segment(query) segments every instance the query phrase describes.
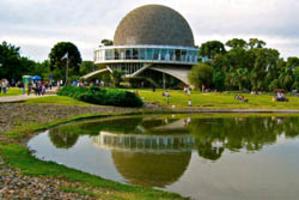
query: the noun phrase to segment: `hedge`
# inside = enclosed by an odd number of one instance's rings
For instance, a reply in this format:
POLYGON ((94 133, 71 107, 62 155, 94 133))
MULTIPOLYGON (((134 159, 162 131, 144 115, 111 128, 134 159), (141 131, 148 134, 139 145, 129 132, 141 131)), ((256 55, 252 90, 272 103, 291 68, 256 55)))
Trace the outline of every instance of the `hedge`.
POLYGON ((128 91, 116 89, 104 89, 96 87, 86 88, 78 87, 66 86, 68 87, 64 87, 58 91, 57 95, 62 96, 68 96, 79 100, 82 101, 94 104, 103 105, 108 105, 124 107, 139 107, 143 106, 143 103, 139 96, 138 96, 134 93, 128 91))

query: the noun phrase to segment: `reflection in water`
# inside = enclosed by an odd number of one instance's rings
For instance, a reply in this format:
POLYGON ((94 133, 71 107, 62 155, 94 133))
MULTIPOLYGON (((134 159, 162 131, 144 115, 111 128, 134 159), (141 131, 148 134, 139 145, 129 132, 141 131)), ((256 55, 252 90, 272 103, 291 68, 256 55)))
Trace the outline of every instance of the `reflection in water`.
POLYGON ((129 183, 147 186, 163 187, 172 183, 176 182, 183 174, 188 165, 191 156, 191 152, 177 152, 157 154, 155 153, 128 152, 112 150, 112 155, 113 161, 120 174, 127 179, 129 183))
POLYGON ((194 143, 193 137, 189 134, 161 135, 155 135, 121 134, 115 134, 110 132, 106 132, 102 131, 99 136, 92 137, 93 142, 103 148, 126 151, 135 152, 158 152, 156 153, 165 152, 172 152, 191 151, 194 143))
POLYGON ((196 148, 200 156, 207 159, 215 160, 221 157, 222 152, 226 149, 233 151, 238 151, 242 149, 245 149, 250 152, 261 150, 264 145, 275 143, 279 136, 290 137, 294 137, 298 135, 298 128, 299 123, 298 118, 289 118, 285 119, 272 117, 273 118, 237 118, 203 119, 194 119, 188 127, 195 140, 196 148))
POLYGON ((58 148, 62 148, 66 149, 70 148, 75 145, 79 137, 79 134, 74 133, 73 131, 68 129, 68 127, 66 128, 54 128, 50 130, 50 132, 49 136, 52 143, 58 148))
POLYGON ((265 187, 269 194, 278 195, 288 190, 289 198, 297 195, 293 188, 299 185, 299 178, 296 174, 299 164, 297 153, 299 149, 297 143, 291 143, 299 135, 299 117, 265 117, 261 118, 249 117, 204 118, 200 116, 163 116, 132 117, 102 121, 90 121, 71 124, 50 129, 45 137, 39 136, 32 139, 31 149, 36 150, 38 158, 45 157, 71 167, 116 180, 140 185, 161 187, 196 198, 211 199, 219 197, 229 199, 242 199, 243 195, 238 198, 231 198, 230 194, 243 194, 247 197, 261 193, 261 188, 265 187), (288 145, 273 145, 279 141, 284 141, 288 145), (42 153, 44 148, 48 148, 48 153, 42 153), (263 148, 271 145, 276 148, 263 148))
POLYGON ((50 129, 49 134, 52 143, 58 148, 71 148, 76 142, 80 135, 87 135, 92 136, 93 142, 103 148, 127 151, 154 152, 161 152, 190 151, 193 149, 197 150, 199 156, 211 160, 216 160, 220 158, 225 149, 232 151, 238 151, 244 149, 251 152, 260 150, 265 145, 275 143, 279 136, 283 136, 289 138, 296 137, 298 133, 299 118, 283 118, 279 117, 265 118, 255 118, 251 117, 243 118, 216 118, 212 119, 192 118, 187 117, 182 119, 171 118, 167 117, 153 118, 150 117, 144 118, 139 117, 106 121, 102 123, 95 122, 81 123, 50 129))

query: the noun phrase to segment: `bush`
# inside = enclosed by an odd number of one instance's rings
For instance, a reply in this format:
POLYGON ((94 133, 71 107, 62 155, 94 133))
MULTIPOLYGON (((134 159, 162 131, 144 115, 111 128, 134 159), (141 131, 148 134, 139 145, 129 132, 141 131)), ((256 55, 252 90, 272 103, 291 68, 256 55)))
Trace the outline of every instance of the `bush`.
POLYGON ((67 86, 59 90, 57 94, 61 96, 67 96, 86 102, 101 105, 108 105, 126 107, 141 107, 143 104, 142 100, 135 94, 131 92, 126 91, 117 89, 101 89, 96 87, 86 88, 67 86))

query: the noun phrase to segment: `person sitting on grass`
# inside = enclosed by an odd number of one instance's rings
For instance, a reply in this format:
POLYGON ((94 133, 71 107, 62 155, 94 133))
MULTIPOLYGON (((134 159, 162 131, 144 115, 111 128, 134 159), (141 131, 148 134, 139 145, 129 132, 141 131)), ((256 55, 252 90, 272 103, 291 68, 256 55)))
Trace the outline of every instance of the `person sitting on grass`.
POLYGON ((235 97, 235 99, 241 102, 247 102, 250 100, 247 99, 242 95, 237 94, 235 97))
POLYGON ((284 91, 282 90, 278 90, 277 89, 276 94, 273 98, 273 101, 287 102, 288 100, 285 96, 284 91))
POLYGON ((170 95, 168 91, 168 90, 165 91, 161 94, 163 95, 161 96, 166 97, 167 103, 168 105, 169 103, 169 101, 170 95))

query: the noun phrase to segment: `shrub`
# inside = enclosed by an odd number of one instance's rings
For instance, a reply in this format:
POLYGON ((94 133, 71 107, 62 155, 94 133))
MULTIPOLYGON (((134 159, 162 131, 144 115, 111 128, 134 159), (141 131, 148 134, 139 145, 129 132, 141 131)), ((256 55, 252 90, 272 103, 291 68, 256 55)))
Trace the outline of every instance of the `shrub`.
POLYGON ((126 91, 117 89, 103 89, 95 87, 88 88, 84 88, 68 86, 59 90, 57 94, 61 96, 67 96, 86 102, 101 105, 108 105, 126 107, 141 107, 143 104, 142 100, 135 94, 131 92, 126 91))

